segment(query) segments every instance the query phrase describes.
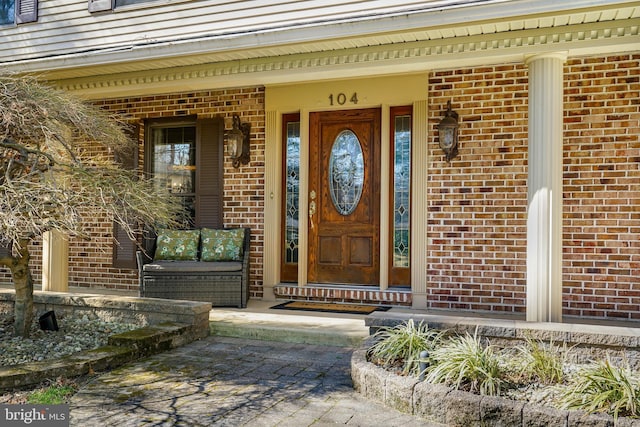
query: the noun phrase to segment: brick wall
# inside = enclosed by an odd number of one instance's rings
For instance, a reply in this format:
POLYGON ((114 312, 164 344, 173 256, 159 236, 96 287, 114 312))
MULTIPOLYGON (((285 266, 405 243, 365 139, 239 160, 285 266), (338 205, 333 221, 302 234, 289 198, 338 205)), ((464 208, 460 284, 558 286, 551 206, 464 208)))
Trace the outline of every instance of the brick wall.
POLYGON ((640 53, 632 55, 570 59, 565 68, 564 163, 564 315, 640 319, 640 68, 640 53))
MULTIPOLYGON (((247 165, 243 165, 238 169, 234 169, 225 151, 224 166, 224 223, 225 227, 248 226, 252 229, 250 297, 262 297, 262 258, 263 238, 264 160, 265 125, 264 110, 264 87, 251 87, 221 90, 171 94, 121 99, 109 99, 98 104, 104 107, 141 121, 145 119, 195 115, 199 118, 224 117, 226 130, 232 128, 232 114, 239 114, 242 122, 249 122, 251 126, 251 162, 247 165)), ((138 288, 136 272, 124 271, 118 274, 120 282, 126 282, 127 286, 134 289, 138 288)))
MULTIPOLYGON (((260 87, 221 90, 104 100, 96 103, 105 109, 122 114, 141 123, 145 119, 195 115, 201 118, 224 117, 227 130, 232 128, 232 114, 240 114, 241 122, 251 122, 251 162, 235 170, 225 151, 224 174, 224 223, 226 227, 247 226, 252 228, 250 297, 262 297, 263 200, 264 196, 264 146, 265 130, 264 107, 264 89, 260 87)), ((112 268, 112 223, 107 217, 97 218, 87 225, 91 240, 71 239, 69 246, 69 285, 83 287, 102 287, 138 290, 137 270, 112 268)), ((35 283, 41 282, 41 244, 37 241, 33 246, 33 266, 35 283)), ((2 278, 3 283, 9 282, 9 276, 5 274, 2 278)), ((141 149, 141 168, 143 164, 143 150, 141 149)), ((141 131, 140 142, 142 147, 143 135, 141 131)))
MULTIPOLYGON (((429 150, 428 211, 419 220, 428 221, 428 298, 430 309, 479 310, 524 314, 526 303, 526 253, 528 77, 524 63, 435 71, 429 79, 429 150), (460 116, 460 155, 447 164, 437 142, 437 125, 443 116, 448 99, 460 116)), ((563 275, 565 316, 640 319, 640 126, 640 54, 622 56, 571 58, 565 66, 563 275)), ((223 116, 229 130, 233 113, 238 112, 252 124, 252 163, 235 170, 225 156, 224 221, 227 226, 249 225, 253 229, 251 297, 262 296, 262 278, 264 170, 264 90, 260 87, 104 100, 99 104, 113 111, 126 113, 136 120, 197 114, 201 117, 223 116)), ((92 224, 93 242, 71 240, 71 285, 120 287, 138 289, 135 271, 111 269, 111 223, 105 219, 92 224)), ((33 244, 35 280, 40 278, 40 242, 33 244)), ((306 298, 310 295, 296 295, 283 289, 288 297, 306 298)))
POLYGON ((526 303, 526 219, 527 197, 527 73, 524 64, 510 64, 498 66, 436 71, 429 78, 429 180, 426 186, 428 194, 428 272, 428 303, 430 308, 460 310, 485 310, 503 312, 524 312, 526 303), (448 100, 459 115, 459 155, 448 164, 437 140, 437 125, 443 117, 448 100))
MULTIPOLYGON (((429 137, 428 228, 429 238, 428 269, 429 303, 431 308, 524 312, 526 304, 527 110, 527 68, 522 64, 438 71, 431 74, 429 90, 429 137), (437 124, 443 116, 447 100, 460 115, 460 156, 447 164, 437 142, 437 124)), ((640 319, 640 218, 640 54, 622 56, 573 58, 565 65, 564 134, 563 313, 567 316, 640 319)))

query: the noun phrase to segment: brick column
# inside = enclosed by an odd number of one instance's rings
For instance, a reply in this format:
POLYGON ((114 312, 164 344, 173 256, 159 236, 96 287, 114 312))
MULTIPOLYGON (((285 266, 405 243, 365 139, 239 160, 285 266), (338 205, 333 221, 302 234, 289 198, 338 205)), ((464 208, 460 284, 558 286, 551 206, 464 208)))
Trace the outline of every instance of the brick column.
POLYGON ((527 321, 544 322, 562 322, 562 168, 563 146, 563 65, 567 55, 560 53, 552 53, 531 57, 526 61, 529 71, 528 176, 527 243, 527 321))

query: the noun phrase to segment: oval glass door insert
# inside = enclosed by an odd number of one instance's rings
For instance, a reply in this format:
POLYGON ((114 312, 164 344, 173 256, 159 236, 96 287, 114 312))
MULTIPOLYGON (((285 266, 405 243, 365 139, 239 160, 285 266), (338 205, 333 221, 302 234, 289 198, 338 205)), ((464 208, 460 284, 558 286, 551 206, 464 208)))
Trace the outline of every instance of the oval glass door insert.
POLYGON ((362 147, 355 133, 350 130, 343 130, 336 138, 333 144, 329 161, 329 166, 328 183, 333 204, 338 212, 344 216, 348 215, 354 212, 360 200, 362 194, 364 181, 364 163, 362 147))

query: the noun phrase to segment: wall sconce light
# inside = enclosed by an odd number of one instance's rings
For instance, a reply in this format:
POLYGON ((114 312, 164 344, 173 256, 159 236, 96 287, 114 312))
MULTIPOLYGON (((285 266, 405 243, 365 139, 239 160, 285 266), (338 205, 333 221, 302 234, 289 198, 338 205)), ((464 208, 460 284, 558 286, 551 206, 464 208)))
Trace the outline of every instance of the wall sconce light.
POLYGON ((248 164, 250 160, 250 130, 251 126, 250 123, 241 123, 238 115, 233 115, 233 128, 227 134, 227 141, 229 148, 230 156, 232 160, 234 168, 239 168, 240 164, 248 164))
POLYGON ((447 162, 458 155, 458 131, 459 127, 458 122, 458 114, 451 109, 451 102, 450 99, 447 103, 447 111, 445 112, 445 116, 438 125, 439 144, 441 149, 445 152, 447 162))

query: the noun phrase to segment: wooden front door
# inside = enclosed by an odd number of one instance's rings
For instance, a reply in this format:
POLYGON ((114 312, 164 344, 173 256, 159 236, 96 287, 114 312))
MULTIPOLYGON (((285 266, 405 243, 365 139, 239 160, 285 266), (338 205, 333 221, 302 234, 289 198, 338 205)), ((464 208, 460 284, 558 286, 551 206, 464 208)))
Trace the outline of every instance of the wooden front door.
POLYGON ((380 167, 380 109, 367 109, 316 113, 310 114, 310 148, 308 281, 318 283, 378 285, 379 279, 380 167))

